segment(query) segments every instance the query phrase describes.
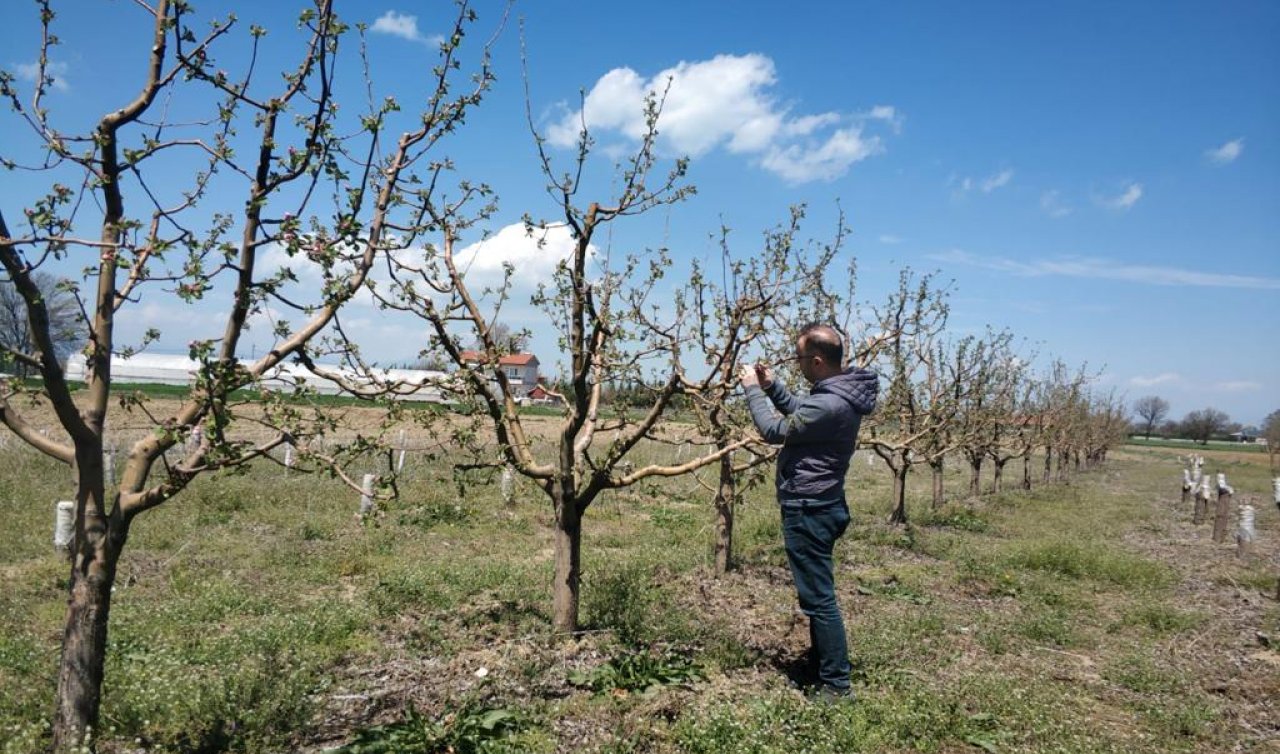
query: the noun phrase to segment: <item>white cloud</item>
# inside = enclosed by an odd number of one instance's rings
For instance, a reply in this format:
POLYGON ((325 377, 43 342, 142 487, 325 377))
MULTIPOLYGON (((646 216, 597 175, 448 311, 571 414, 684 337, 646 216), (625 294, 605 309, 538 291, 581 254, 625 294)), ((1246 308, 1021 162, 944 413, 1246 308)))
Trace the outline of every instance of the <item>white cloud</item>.
POLYGON ((871 120, 878 120, 888 123, 892 128, 895 133, 900 133, 905 117, 892 106, 878 105, 872 108, 864 117, 871 120))
POLYGON ((1007 169, 987 178, 982 182, 981 189, 984 193, 990 193, 1008 184, 1012 179, 1014 174, 1013 170, 1007 169))
POLYGON ((999 172, 978 180, 968 176, 952 175, 947 183, 959 187, 954 197, 959 198, 977 189, 985 194, 989 194, 1011 182, 1015 172, 1011 169, 1004 169, 999 172))
POLYGON ((941 262, 971 266, 1027 277, 1055 276, 1092 279, 1104 279, 1152 285, 1236 288, 1262 290, 1280 290, 1280 278, 1216 273, 1176 268, 1126 264, 1110 259, 1091 257, 1069 257, 1053 260, 1024 261, 998 257, 984 257, 958 249, 954 249, 940 254, 929 255, 931 259, 941 262))
POLYGON ((773 60, 761 54, 719 55, 709 60, 680 63, 647 79, 630 68, 615 68, 601 77, 587 95, 582 110, 569 112, 547 128, 547 139, 554 145, 567 148, 576 142, 585 120, 587 128, 598 137, 613 131, 634 142, 645 134, 644 98, 651 93, 663 99, 659 127, 662 148, 696 158, 718 148, 757 159, 759 165, 793 183, 834 179, 844 174, 852 164, 884 150, 880 138, 863 132, 869 122, 899 123, 902 117, 890 106, 880 105, 862 116, 834 113, 794 114, 790 105, 778 101, 772 92, 778 80, 773 60))
POLYGON ((1218 383, 1214 386, 1216 389, 1228 392, 1248 392, 1260 390, 1262 387, 1261 383, 1251 381, 1239 380, 1237 381, 1229 381, 1218 383))
POLYGON ((438 35, 429 37, 422 35, 418 28, 416 16, 400 13, 394 10, 389 10, 376 20, 370 28, 371 32, 386 34, 414 42, 425 44, 439 45, 444 39, 438 35))
POLYGON ((1128 382, 1135 387, 1150 387, 1163 384, 1179 382, 1183 379, 1178 373, 1168 372, 1149 377, 1143 376, 1134 376, 1128 382))
MULTIPOLYGON (((516 223, 503 228, 488 238, 455 252, 456 264, 463 270, 469 285, 501 283, 505 265, 509 263, 515 268, 513 282, 517 287, 532 289, 540 283, 549 283, 559 262, 570 257, 575 247, 575 242, 567 225, 554 223, 544 228, 534 228, 531 235, 523 223, 516 223)), ((597 250, 592 246, 589 251, 593 257, 597 250)))
MULTIPOLYGON (((50 86, 54 91, 65 92, 71 91, 67 80, 68 64, 63 62, 48 62, 45 69, 45 76, 51 80, 50 86)), ((34 83, 39 75, 39 63, 20 63, 15 66, 17 78, 21 80, 34 83)))
POLYGON ((760 164, 793 183, 802 183, 814 180, 833 180, 844 174, 850 165, 883 150, 878 139, 865 140, 858 129, 842 129, 836 131, 822 146, 793 144, 785 147, 771 146, 760 164))
POLYGON ((902 243, 903 239, 893 234, 882 234, 878 237, 878 241, 883 244, 890 245, 894 245, 902 243))
POLYGON ((1128 211, 1140 200, 1144 193, 1142 184, 1137 182, 1130 182, 1121 194, 1113 197, 1099 197, 1098 200, 1103 206, 1116 210, 1123 211, 1128 211))
POLYGON ((1050 190, 1041 195, 1040 205, 1043 212, 1053 218, 1059 218, 1064 217, 1072 213, 1073 209, 1063 201, 1059 191, 1055 190, 1050 190))
POLYGON ((1206 158, 1217 164, 1225 164, 1233 162, 1242 154, 1244 146, 1244 138, 1238 138, 1227 142, 1216 148, 1209 149, 1205 153, 1206 158))

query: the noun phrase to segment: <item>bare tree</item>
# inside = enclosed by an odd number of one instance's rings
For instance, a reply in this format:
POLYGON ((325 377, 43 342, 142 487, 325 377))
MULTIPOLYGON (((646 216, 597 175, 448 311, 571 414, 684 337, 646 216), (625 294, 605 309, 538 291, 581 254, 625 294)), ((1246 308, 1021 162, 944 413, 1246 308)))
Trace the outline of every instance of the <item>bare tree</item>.
MULTIPOLYGON (((810 257, 796 241, 805 208, 793 206, 789 222, 765 233, 761 250, 743 259, 734 254, 729 244, 729 229, 721 228, 719 276, 695 261, 689 282, 680 295, 697 325, 692 332, 693 345, 703 354, 709 367, 703 378, 685 382, 698 432, 710 439, 717 452, 729 447, 745 433, 751 434, 753 424, 741 401, 733 400, 739 387, 738 367, 750 353, 783 367, 791 363, 782 356, 791 352, 800 317, 806 316, 803 303, 824 295, 826 269, 839 251, 845 235, 842 217, 833 240, 810 257)), ((776 447, 749 445, 745 459, 735 462, 735 453, 722 454, 717 465, 718 478, 714 487, 715 531, 715 574, 721 576, 733 567, 733 535, 736 506, 741 495, 740 480, 745 472, 757 469, 777 455, 776 447)), ((761 481, 760 474, 748 478, 748 484, 761 481)))
MULTIPOLYGON (((8 372, 25 378, 36 372, 33 363, 41 360, 28 316, 26 301, 11 278, 6 275, 0 279, 0 372, 8 372)), ((34 272, 31 276, 33 285, 44 304, 48 320, 49 340, 55 359, 63 363, 70 353, 83 343, 83 316, 73 293, 71 283, 44 272, 34 272)))
POLYGON ((994 449, 999 446, 1003 430, 1011 409, 1009 405, 1013 389, 1009 380, 1011 353, 1008 346, 1012 336, 1007 332, 989 332, 969 350, 967 367, 970 377, 967 387, 958 409, 957 433, 961 436, 959 446, 970 467, 969 496, 976 497, 981 494, 981 473, 985 461, 992 457, 994 449))
POLYGON ((1158 396, 1152 395, 1140 398, 1134 402, 1133 410, 1141 421, 1145 438, 1149 440, 1154 429, 1168 414, 1171 405, 1164 399, 1158 396))
POLYGON ((941 383, 924 379, 935 368, 935 343, 945 325, 948 309, 945 292, 935 287, 931 275, 916 277, 909 269, 900 274, 898 287, 885 304, 875 309, 879 330, 875 367, 887 385, 876 411, 867 418, 861 443, 870 448, 885 461, 894 478, 890 523, 907 524, 906 481, 911 467, 926 460, 926 456, 918 451, 936 449, 939 435, 952 418, 951 395, 945 390, 935 390, 941 383))
POLYGON ((1280 459, 1280 409, 1272 412, 1263 420, 1262 431, 1262 437, 1266 440, 1272 474, 1280 470, 1278 463, 1280 459))
POLYGON ((1212 407, 1189 412, 1181 422, 1180 429, 1183 436, 1202 444, 1207 444, 1208 440, 1223 431, 1230 421, 1229 415, 1212 407))
MULTIPOLYGON (((522 353, 528 344, 529 334, 527 330, 514 331, 507 323, 496 321, 492 324, 490 336, 503 353, 522 353)), ((477 336, 471 340, 470 348, 479 351, 484 350, 485 346, 483 339, 477 336)))
MULTIPOLYGON (((590 153, 590 139, 584 128, 571 171, 559 175, 529 116, 550 195, 558 208, 555 220, 525 220, 526 234, 541 245, 554 233, 568 239, 569 251, 531 301, 555 333, 569 362, 563 415, 552 432, 538 435, 517 410, 513 386, 502 370, 462 369, 457 398, 470 412, 448 428, 456 451, 467 454, 466 468, 487 470, 507 465, 537 485, 552 506, 554 527, 553 625, 559 632, 579 629, 582 529, 585 512, 604 493, 651 479, 687 474, 759 443, 752 435, 704 446, 689 459, 634 463, 628 456, 640 446, 663 442, 672 435, 670 409, 679 397, 714 391, 739 351, 731 344, 715 349, 709 366, 706 353, 685 354, 698 341, 687 297, 662 298, 660 285, 672 263, 666 248, 614 253, 605 230, 619 220, 682 201, 693 189, 685 184, 686 162, 680 159, 663 172, 655 148, 661 99, 650 95, 644 108, 648 128, 636 150, 623 161, 610 201, 581 203, 578 196, 590 153), (602 400, 607 385, 643 385, 648 399, 642 408, 602 400), (696 358, 710 378, 697 379, 685 363, 696 358)), ((468 183, 461 195, 444 200, 428 192, 409 190, 401 195, 418 219, 404 223, 388 269, 392 284, 374 293, 382 304, 421 317, 431 334, 431 350, 457 366, 463 365, 462 343, 476 342, 486 363, 496 363, 505 348, 496 337, 494 324, 512 293, 513 268, 508 267, 502 283, 481 287, 470 281, 456 254, 468 230, 492 216, 494 206, 488 188, 468 183)))
MULTIPOLYGON (((39 3, 44 34, 33 92, 25 98, 11 73, 0 73, 0 96, 7 100, 9 117, 27 125, 31 146, 2 162, 49 182, 30 196, 20 228, 0 217, 0 265, 22 300, 32 340, 7 352, 42 378, 39 397, 53 408, 63 436, 45 436, 31 423, 26 400, 13 385, 0 389, 0 421, 35 449, 71 466, 76 480, 74 541, 53 728, 55 750, 74 750, 97 724, 115 569, 136 516, 170 501, 202 473, 268 459, 271 449, 332 429, 332 417, 287 401, 285 393, 304 395, 307 388, 279 389, 279 369, 288 358, 313 365, 326 353, 359 366, 359 353, 343 330, 339 312, 367 286, 395 231, 392 216, 406 183, 426 192, 417 174, 445 137, 457 128, 491 82, 485 49, 467 86, 456 86, 460 44, 476 17, 464 0, 440 49, 439 66, 426 74, 424 107, 392 144, 380 140, 400 106, 393 99, 340 110, 333 82, 346 27, 333 12, 331 0, 318 0, 302 14, 296 67, 263 81, 253 66, 266 31, 256 26, 246 30, 251 46, 242 74, 236 77, 213 63, 219 41, 240 30, 235 18, 199 20, 185 1, 158 0, 121 6, 120 12, 139 13, 151 30, 145 66, 114 108, 85 133, 64 131, 46 97, 51 83, 47 63, 55 15, 49 1, 39 3), (190 342, 190 357, 200 364, 195 384, 176 408, 125 404, 155 424, 130 450, 116 489, 105 488, 103 454, 107 416, 121 405, 113 400, 112 357, 141 346, 120 341, 119 330, 137 316, 142 301, 179 299, 191 304, 227 290, 223 317, 190 342), (72 256, 92 259, 78 285, 65 287, 83 310, 87 389, 77 403, 59 359, 57 314, 40 282, 44 269, 72 256), (267 353, 251 361, 240 358, 250 318, 265 320, 276 340, 267 353), (207 112, 172 120, 165 102, 178 93, 207 112), (271 248, 283 253, 283 266, 263 259, 271 248), (265 398, 248 402, 237 391, 247 387, 265 398)), ((355 487, 343 464, 376 445, 364 438, 351 447, 300 453, 300 461, 330 469, 355 487)))

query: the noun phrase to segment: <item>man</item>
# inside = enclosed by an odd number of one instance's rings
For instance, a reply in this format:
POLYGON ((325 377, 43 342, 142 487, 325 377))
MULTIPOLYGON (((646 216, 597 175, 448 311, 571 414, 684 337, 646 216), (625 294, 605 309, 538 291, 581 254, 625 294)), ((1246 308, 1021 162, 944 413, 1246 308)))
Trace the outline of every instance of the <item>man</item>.
POLYGON ((847 528, 850 518, 843 485, 855 447, 861 417, 873 410, 878 390, 878 375, 862 368, 844 368, 842 337, 834 327, 813 323, 803 328, 797 340, 795 361, 811 388, 807 398, 797 398, 775 379, 768 366, 743 366, 740 376, 754 422, 766 442, 783 445, 777 460, 776 487, 781 511, 784 542, 801 609, 810 619, 811 659, 817 667, 818 697, 846 697, 850 695, 850 671, 846 635, 835 593, 832 555, 834 544, 847 528))

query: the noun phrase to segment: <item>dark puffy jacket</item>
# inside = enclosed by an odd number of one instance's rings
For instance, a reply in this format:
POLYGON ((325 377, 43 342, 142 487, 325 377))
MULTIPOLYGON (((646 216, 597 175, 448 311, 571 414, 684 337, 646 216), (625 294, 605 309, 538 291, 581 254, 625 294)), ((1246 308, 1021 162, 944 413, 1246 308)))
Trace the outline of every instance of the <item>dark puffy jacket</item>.
POLYGON ((747 387, 746 395, 754 422, 766 442, 783 445, 777 461, 776 483, 780 502, 790 499, 823 500, 836 499, 843 495, 843 484, 854 450, 862 416, 873 411, 878 391, 878 376, 872 371, 855 367, 816 383, 807 397, 798 398, 789 393, 779 380, 775 380, 766 391, 757 386, 747 387))

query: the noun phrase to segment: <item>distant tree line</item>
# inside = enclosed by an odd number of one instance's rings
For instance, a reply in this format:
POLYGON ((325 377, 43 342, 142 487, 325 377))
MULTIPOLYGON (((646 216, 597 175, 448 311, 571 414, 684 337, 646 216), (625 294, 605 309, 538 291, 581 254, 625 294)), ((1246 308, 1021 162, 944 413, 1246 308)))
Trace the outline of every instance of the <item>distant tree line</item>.
POLYGON ((1190 411, 1179 420, 1169 418, 1170 403, 1160 396, 1150 395, 1137 399, 1133 404, 1133 416, 1131 420, 1131 432, 1147 438, 1176 439, 1188 440, 1204 444, 1211 440, 1229 440, 1241 433, 1250 438, 1266 438, 1271 446, 1280 443, 1280 411, 1273 412, 1264 420, 1262 428, 1247 426, 1232 420, 1226 412, 1210 407, 1190 411))

